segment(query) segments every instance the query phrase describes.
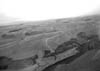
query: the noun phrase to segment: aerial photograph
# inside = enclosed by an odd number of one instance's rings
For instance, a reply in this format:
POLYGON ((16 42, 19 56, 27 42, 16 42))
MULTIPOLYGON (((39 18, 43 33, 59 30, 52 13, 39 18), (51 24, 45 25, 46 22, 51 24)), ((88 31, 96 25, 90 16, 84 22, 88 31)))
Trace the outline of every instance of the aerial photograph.
POLYGON ((0 0, 0 71, 100 71, 100 1, 98 0, 0 0))

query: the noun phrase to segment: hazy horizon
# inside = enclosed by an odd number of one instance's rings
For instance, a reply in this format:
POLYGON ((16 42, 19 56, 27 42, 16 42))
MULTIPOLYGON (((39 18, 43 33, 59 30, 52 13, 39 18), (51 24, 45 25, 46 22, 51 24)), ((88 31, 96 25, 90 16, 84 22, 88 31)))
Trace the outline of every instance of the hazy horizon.
POLYGON ((37 1, 31 0, 26 1, 28 0, 1 0, 0 3, 0 25, 5 25, 11 22, 22 21, 41 21, 54 19, 65 18, 71 18, 80 16, 91 15, 96 14, 100 14, 99 11, 100 13, 100 1, 98 0, 82 0, 84 1, 78 0, 74 0, 76 1, 71 0, 67 0, 59 1, 61 0, 57 1, 59 0, 51 1, 52 0, 48 1, 46 0, 42 1, 38 0, 37 1))

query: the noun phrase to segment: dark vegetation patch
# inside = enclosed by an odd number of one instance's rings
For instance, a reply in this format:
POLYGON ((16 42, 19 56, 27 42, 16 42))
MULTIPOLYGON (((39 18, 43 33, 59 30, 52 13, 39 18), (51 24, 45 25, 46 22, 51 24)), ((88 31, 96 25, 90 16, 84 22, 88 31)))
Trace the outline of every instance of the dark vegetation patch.
POLYGON ((1 39, 7 40, 5 39, 15 39, 16 37, 16 35, 15 34, 3 33, 1 35, 1 39))
POLYGON ((0 56, 0 70, 5 70, 9 67, 8 66, 12 61, 12 59, 5 56, 0 56))
POLYGON ((15 32, 13 33, 18 32, 24 29, 20 28, 16 29, 18 28, 11 30, 8 31, 8 33, 12 33, 15 32))
MULTIPOLYGON (((79 48, 75 49, 79 51, 80 52, 74 55, 64 59, 54 64, 49 66, 42 71, 54 71, 57 66, 62 64, 66 64, 66 66, 67 67, 67 65, 71 64, 73 62, 79 58, 83 55, 92 50, 99 50, 100 46, 100 40, 98 35, 96 34, 87 35, 85 32, 81 32, 77 34, 77 38, 74 38, 74 41, 72 41, 72 37, 69 41, 67 41, 58 46, 56 50, 55 49, 55 53, 53 53, 54 55, 55 56, 60 53, 62 53, 66 51, 67 49, 68 51, 68 46, 70 48, 74 48, 76 46, 79 48), (84 40, 83 39, 86 41, 81 43, 76 39, 80 38, 80 40, 84 40)), ((97 68, 98 71, 100 68, 98 68, 98 64, 96 61, 97 64, 93 65, 95 66, 96 65, 95 70, 97 68)), ((68 71, 75 71, 73 70, 74 68, 74 67, 73 65, 73 69, 72 69, 68 71)), ((68 70, 63 70, 66 71, 68 70)), ((68 68, 66 68, 64 68, 66 69, 68 68)), ((52 53, 51 54, 52 56, 52 53)), ((49 55, 50 57, 50 54, 49 55)), ((76 64, 77 66, 77 63, 76 64)))
POLYGON ((38 55, 35 55, 35 56, 25 59, 18 60, 14 60, 11 58, 9 58, 5 56, 0 56, 0 71, 3 70, 8 70, 6 69, 13 70, 11 69, 17 70, 25 68, 25 67, 33 65, 37 63, 36 60, 37 58, 38 60, 38 55))
POLYGON ((41 30, 27 30, 29 31, 25 30, 27 31, 23 34, 26 36, 32 36, 42 34, 50 33, 57 32, 57 30, 45 30, 39 29, 41 30))

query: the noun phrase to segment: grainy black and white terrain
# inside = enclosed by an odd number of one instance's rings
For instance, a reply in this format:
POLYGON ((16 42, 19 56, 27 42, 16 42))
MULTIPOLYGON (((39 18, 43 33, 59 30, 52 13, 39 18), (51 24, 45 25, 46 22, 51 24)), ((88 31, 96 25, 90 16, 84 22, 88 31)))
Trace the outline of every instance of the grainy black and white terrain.
POLYGON ((0 71, 100 71, 100 16, 98 15, 90 15, 92 16, 87 16, 71 18, 58 19, 45 21, 39 22, 22 22, 17 25, 11 25, 1 26, 0 29, 0 71), (38 25, 34 25, 33 23, 38 23, 38 25))

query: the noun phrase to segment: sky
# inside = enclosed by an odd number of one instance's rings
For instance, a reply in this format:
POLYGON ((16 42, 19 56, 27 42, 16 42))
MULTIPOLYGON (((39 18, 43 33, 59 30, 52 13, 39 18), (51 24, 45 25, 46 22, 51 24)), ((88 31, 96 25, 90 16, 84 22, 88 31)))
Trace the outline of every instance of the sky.
POLYGON ((92 14, 95 13, 99 13, 100 5, 100 0, 0 0, 0 22, 8 22, 17 20, 30 21, 38 21, 51 19, 64 18, 71 17, 75 17, 79 16, 92 14))

